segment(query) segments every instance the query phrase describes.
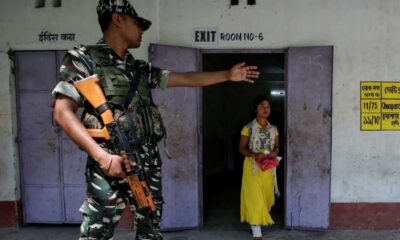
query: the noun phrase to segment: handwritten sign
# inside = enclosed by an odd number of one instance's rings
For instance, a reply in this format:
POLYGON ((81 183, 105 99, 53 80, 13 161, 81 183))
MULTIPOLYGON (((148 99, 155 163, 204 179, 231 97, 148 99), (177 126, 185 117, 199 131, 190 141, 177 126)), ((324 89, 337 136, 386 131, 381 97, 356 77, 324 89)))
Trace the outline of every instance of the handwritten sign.
POLYGON ((51 41, 58 41, 59 39, 65 41, 74 41, 75 39, 75 34, 71 33, 54 34, 50 32, 46 31, 42 31, 38 36, 40 42, 51 41))
POLYGON ((372 130, 378 131, 383 130, 400 130, 400 82, 361 82, 360 92, 361 102, 360 100, 361 122, 361 130, 369 131, 372 130))

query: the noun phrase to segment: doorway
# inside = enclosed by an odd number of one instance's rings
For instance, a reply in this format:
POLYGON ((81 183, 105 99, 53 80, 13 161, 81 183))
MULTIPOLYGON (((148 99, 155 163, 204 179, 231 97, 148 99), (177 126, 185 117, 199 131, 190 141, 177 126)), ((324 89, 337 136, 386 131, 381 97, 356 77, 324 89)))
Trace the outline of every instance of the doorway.
MULTIPOLYGON (((203 195, 204 207, 204 226, 230 226, 234 229, 243 228, 248 230, 248 226, 240 223, 240 194, 243 162, 244 158, 239 152, 239 144, 240 132, 246 124, 254 119, 254 112, 253 101, 260 96, 265 96, 269 98, 271 105, 271 114, 268 120, 272 124, 278 127, 280 138, 280 155, 284 157, 285 148, 284 139, 286 139, 284 130, 285 124, 285 51, 251 52, 245 50, 234 52, 202 52, 202 65, 203 71, 218 71, 228 69, 237 63, 244 62, 248 65, 258 66, 260 73, 259 79, 253 84, 242 82, 238 83, 228 82, 203 88, 202 97, 203 169, 203 181, 204 191, 203 195)), ((275 205, 270 213, 275 222, 274 227, 284 228, 284 167, 285 157, 280 165, 277 169, 279 187, 282 195, 275 198, 275 205)))
MULTIPOLYGON (((301 47, 290 47, 284 50, 248 49, 244 50, 228 49, 199 49, 187 47, 151 44, 149 50, 149 60, 155 66, 175 71, 186 72, 212 69, 229 68, 234 64, 243 60, 233 58, 240 55, 249 64, 257 64, 254 59, 268 59, 268 55, 276 53, 283 54, 285 66, 284 77, 285 93, 284 116, 284 129, 280 132, 283 150, 284 164, 280 171, 284 170, 285 175, 278 173, 285 180, 284 187, 280 185, 283 197, 285 213, 284 224, 286 228, 297 229, 328 229, 330 222, 330 171, 332 134, 331 130, 332 120, 333 46, 301 47), (202 60, 209 54, 213 56, 220 54, 232 54, 218 60, 218 64, 208 68, 206 62, 202 60)), ((202 106, 213 106, 219 104, 215 100, 203 101, 202 91, 195 88, 177 88, 163 92, 155 91, 155 102, 163 104, 161 110, 166 127, 169 131, 169 149, 173 156, 171 160, 163 161, 163 191, 165 203, 162 225, 163 229, 197 228, 210 223, 206 196, 214 193, 206 187, 203 191, 203 185, 208 183, 207 179, 213 176, 216 180, 210 180, 213 185, 232 179, 215 173, 221 172, 219 165, 224 166, 224 155, 216 155, 215 159, 205 159, 203 145, 212 148, 222 147, 208 143, 209 138, 205 137, 204 119, 202 106), (217 167, 212 171, 202 168, 211 168, 207 164, 216 162, 217 167)), ((215 186, 215 196, 225 210, 231 207, 227 203, 238 204, 239 193, 224 202, 223 187, 215 186)), ((231 218, 234 223, 240 223, 238 208, 232 207, 236 211, 231 218)), ((252 116, 248 115, 248 119, 242 119, 236 130, 236 134, 252 116)), ((242 93, 231 99, 251 102, 242 93)), ((239 118, 234 113, 223 115, 226 119, 239 118)), ((161 145, 160 152, 162 159, 167 159, 161 145)), ((240 160, 228 161, 234 168, 240 160)), ((225 112, 224 108, 218 107, 217 114, 225 112)), ((258 91, 258 83, 253 85, 253 91, 258 91)), ((216 122, 221 127, 226 128, 225 124, 216 122)), ((227 211, 210 215, 227 214, 227 211)), ((232 138, 232 145, 239 141, 232 138)), ((275 112, 279 109, 272 103, 275 112)), ((271 123, 278 124, 273 120, 271 115, 271 123)), ((233 187, 238 192, 240 187, 233 187)), ((224 91, 220 94, 228 95, 224 91)), ((242 86, 239 91, 244 91, 242 86)), ((229 169, 226 165, 223 169, 229 169)))

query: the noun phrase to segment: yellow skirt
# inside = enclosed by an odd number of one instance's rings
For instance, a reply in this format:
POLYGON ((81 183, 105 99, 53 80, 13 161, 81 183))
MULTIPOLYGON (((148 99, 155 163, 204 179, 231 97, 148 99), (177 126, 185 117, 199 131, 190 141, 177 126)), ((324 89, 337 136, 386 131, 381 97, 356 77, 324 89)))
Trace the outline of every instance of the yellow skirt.
POLYGON ((274 182, 273 174, 271 170, 262 171, 257 165, 256 170, 253 174, 253 158, 246 157, 244 161, 242 182, 241 195, 241 222, 247 222, 253 225, 270 225, 274 223, 270 215, 271 208, 274 204, 275 199, 274 196, 274 182))

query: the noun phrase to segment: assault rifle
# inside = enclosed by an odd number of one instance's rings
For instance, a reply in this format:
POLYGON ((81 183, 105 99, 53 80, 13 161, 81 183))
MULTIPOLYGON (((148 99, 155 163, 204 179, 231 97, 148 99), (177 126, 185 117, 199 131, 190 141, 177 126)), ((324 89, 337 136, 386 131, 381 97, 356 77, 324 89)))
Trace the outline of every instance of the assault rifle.
POLYGON ((96 74, 87 78, 74 82, 74 85, 84 98, 93 106, 97 113, 99 113, 104 125, 103 129, 86 129, 93 138, 104 139, 110 141, 116 152, 121 154, 122 157, 135 163, 130 170, 126 172, 128 184, 138 205, 138 208, 144 208, 148 209, 151 215, 155 215, 156 208, 155 207, 152 194, 147 185, 145 173, 139 162, 135 158, 135 153, 130 145, 125 131, 118 120, 115 120, 110 106, 106 100, 103 92, 99 84, 99 78, 96 74))

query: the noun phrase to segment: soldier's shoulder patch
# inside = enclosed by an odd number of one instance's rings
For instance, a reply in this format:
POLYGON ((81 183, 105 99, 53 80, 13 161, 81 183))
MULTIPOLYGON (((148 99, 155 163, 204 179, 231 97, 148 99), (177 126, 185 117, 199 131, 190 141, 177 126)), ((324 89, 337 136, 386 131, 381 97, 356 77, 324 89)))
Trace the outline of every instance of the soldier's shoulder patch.
POLYGON ((86 46, 82 45, 78 45, 76 46, 72 49, 69 50, 68 53, 77 58, 81 58, 87 55, 88 53, 88 48, 86 46))

